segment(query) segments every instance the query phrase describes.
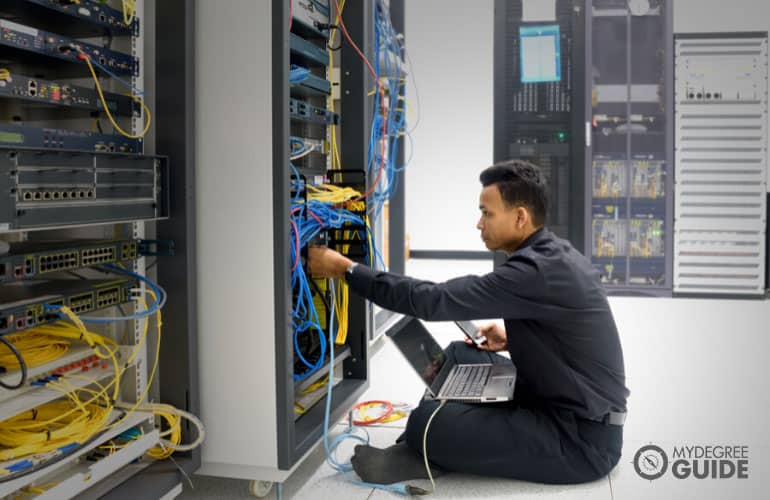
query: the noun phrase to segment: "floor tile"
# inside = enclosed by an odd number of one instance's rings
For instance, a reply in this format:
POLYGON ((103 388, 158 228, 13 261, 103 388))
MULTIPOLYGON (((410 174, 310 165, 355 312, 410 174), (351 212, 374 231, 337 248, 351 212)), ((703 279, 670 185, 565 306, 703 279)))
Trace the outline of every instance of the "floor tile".
MULTIPOLYGON (((590 483, 578 485, 547 485, 510 480, 460 474, 450 474, 436 479, 436 492, 429 497, 437 499, 453 499, 458 500, 476 498, 507 500, 513 498, 518 500, 533 499, 586 500, 611 500, 610 484, 607 478, 590 483)), ((375 490, 370 500, 383 500, 389 498, 397 498, 396 494, 387 491, 375 490)), ((430 489, 430 482, 426 480, 408 482, 426 489, 430 489)))

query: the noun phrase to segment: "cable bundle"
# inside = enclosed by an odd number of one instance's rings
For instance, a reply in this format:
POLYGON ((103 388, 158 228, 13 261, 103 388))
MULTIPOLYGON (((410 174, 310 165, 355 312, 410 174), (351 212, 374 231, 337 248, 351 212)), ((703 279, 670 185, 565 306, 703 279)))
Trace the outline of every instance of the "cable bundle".
POLYGON ((84 404, 74 395, 67 400, 54 401, 25 412, 0 423, 0 460, 11 460, 18 457, 49 452, 74 444, 84 443, 101 430, 109 417, 110 409, 97 404, 84 404))
POLYGON ((293 375, 295 380, 303 380, 322 366, 326 355, 327 345, 317 310, 313 301, 310 281, 299 261, 301 249, 305 247, 323 231, 343 228, 350 225, 365 227, 365 220, 346 209, 334 206, 331 202, 323 202, 310 197, 312 190, 323 196, 340 196, 342 192, 328 186, 311 188, 308 184, 309 199, 306 203, 297 196, 292 201, 292 208, 290 220, 292 231, 291 257, 292 265, 292 287, 296 294, 296 298, 292 316, 295 352, 300 361, 308 370, 303 373, 293 375), (318 335, 320 353, 317 360, 310 362, 300 349, 299 335, 314 329, 318 335))
MULTIPOLYGON (((70 343, 68 340, 36 332, 27 332, 4 336, 4 339, 11 343, 19 352, 25 364, 29 367, 33 367, 45 364, 55 360, 63 356, 69 351, 70 343)), ((0 367, 7 369, 19 369, 20 365, 18 357, 11 353, 2 353, 0 356, 0 367)))

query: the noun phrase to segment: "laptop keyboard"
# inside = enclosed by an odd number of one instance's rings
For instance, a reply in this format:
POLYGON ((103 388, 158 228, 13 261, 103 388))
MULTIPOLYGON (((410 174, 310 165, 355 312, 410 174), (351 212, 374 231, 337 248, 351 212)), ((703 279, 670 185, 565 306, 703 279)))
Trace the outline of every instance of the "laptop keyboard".
POLYGON ((458 366, 454 371, 454 375, 447 383, 442 393, 447 397, 480 397, 483 392, 492 367, 488 365, 470 366, 458 366))

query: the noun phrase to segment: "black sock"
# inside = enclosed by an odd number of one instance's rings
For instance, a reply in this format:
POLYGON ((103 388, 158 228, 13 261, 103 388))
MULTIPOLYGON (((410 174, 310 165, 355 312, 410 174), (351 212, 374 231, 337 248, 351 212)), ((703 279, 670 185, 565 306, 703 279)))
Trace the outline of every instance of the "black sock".
MULTIPOLYGON (((381 450, 364 444, 356 446, 354 455, 351 460, 352 465, 355 471, 362 480, 366 482, 380 484, 389 484, 414 479, 429 479, 423 457, 409 448, 405 441, 381 450)), ((431 472, 434 477, 442 476, 445 472, 431 463, 431 472)))

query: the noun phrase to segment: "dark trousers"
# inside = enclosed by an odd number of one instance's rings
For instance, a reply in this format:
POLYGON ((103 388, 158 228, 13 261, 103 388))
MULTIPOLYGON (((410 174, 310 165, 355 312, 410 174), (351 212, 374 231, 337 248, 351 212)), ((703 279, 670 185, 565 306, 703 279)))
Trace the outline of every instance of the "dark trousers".
MULTIPOLYGON (((606 476, 619 460, 622 446, 622 427, 576 418, 573 412, 539 403, 517 387, 513 403, 469 404, 448 401, 431 422, 427 439, 427 454, 431 462, 448 471, 508 478, 550 484, 574 484, 588 482, 606 476)), ((427 421, 439 403, 426 398, 410 415, 405 434, 408 447, 423 454, 423 435, 427 421)), ((447 363, 511 363, 505 357, 479 350, 462 342, 454 342, 446 349, 447 363)))

